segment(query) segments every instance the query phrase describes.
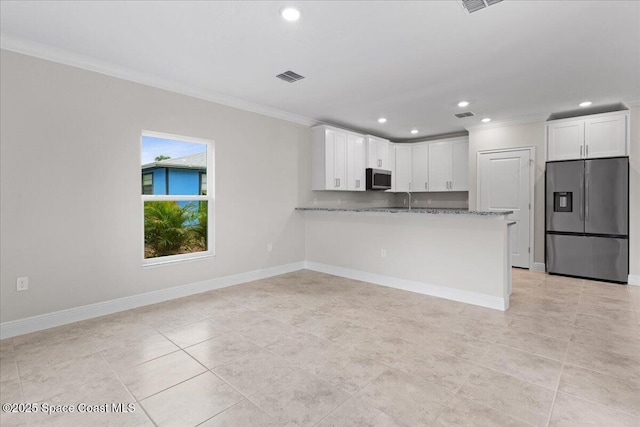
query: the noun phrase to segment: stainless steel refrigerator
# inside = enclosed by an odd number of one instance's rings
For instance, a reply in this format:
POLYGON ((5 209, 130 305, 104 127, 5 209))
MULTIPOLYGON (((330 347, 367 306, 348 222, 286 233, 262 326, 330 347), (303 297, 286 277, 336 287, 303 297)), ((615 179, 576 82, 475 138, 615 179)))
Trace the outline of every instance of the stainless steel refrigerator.
POLYGON ((628 232, 629 200, 629 170, 628 157, 616 158, 547 162, 546 167, 546 269, 550 273, 623 283, 628 282, 629 248, 628 232))

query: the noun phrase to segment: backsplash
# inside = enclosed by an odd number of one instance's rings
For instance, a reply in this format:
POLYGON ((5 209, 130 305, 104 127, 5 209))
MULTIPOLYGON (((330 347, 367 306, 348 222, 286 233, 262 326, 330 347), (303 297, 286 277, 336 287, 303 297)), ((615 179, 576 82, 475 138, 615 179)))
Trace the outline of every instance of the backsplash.
MULTIPOLYGON (((304 203, 305 206, 321 206, 325 207, 340 206, 346 207, 377 206, 381 207, 388 206, 404 206, 408 201, 408 195, 405 193, 393 193, 372 191, 362 192, 353 192, 311 191, 311 199, 304 203)), ((437 192, 432 193, 412 193, 412 206, 434 208, 468 208, 468 192, 437 192)))

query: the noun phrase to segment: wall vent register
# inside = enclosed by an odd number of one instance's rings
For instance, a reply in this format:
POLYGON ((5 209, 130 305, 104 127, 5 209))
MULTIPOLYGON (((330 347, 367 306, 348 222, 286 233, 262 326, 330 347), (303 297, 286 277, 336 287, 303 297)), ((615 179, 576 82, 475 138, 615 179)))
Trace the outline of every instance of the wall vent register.
POLYGON ((305 77, 298 74, 290 70, 275 76, 278 78, 285 81, 290 83, 294 83, 295 82, 305 78, 305 77))
POLYGON ((461 3, 464 9, 469 13, 473 13, 500 2, 503 0, 461 0, 461 3))
POLYGON ((461 112, 463 113, 459 113, 453 114, 456 116, 454 117, 460 118, 473 117, 476 115, 472 112, 461 112))

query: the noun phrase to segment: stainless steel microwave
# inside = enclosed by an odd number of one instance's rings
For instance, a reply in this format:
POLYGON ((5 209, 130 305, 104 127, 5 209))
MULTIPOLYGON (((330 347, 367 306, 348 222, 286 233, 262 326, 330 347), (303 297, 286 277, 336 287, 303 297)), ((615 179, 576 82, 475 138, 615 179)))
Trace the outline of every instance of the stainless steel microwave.
POLYGON ((387 170, 367 168, 366 171, 366 190, 387 190, 391 189, 391 178, 392 172, 387 170))

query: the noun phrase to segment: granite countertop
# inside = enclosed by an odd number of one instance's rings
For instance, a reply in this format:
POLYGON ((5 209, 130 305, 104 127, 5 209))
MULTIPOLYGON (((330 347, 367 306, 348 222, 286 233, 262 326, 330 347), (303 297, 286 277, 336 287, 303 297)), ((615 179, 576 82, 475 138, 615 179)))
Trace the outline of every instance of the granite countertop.
POLYGON ((434 215, 463 215, 486 216, 505 216, 514 212, 512 211, 471 211, 465 208, 435 208, 413 207, 410 209, 404 207, 333 207, 309 206, 311 207, 297 207, 296 210, 307 211, 349 212, 397 213, 423 214, 434 215))

